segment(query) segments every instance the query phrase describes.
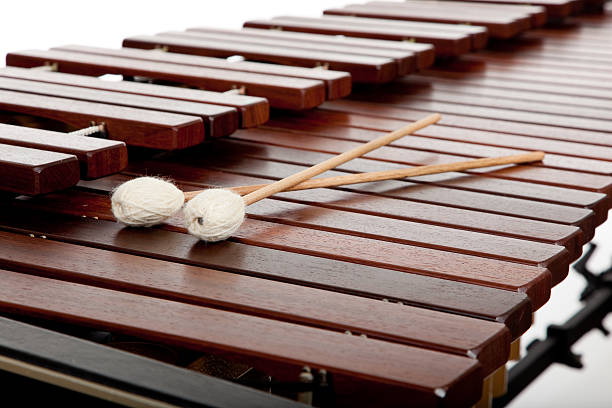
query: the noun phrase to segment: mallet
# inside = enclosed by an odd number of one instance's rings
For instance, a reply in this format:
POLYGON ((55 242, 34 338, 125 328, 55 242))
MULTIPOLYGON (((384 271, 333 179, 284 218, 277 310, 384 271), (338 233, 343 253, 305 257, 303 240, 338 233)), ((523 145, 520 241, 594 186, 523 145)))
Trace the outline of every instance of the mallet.
MULTIPOLYGON (((216 189, 201 193, 202 197, 194 198, 184 213, 195 216, 196 223, 191 230, 200 232, 195 234, 209 240, 203 231, 209 228, 212 237, 228 237, 240 224, 244 216, 244 207, 270 195, 292 186, 387 144, 436 122, 440 119, 440 114, 433 114, 407 126, 371 141, 266 187, 262 192, 253 192, 251 196, 242 198, 228 190, 216 189), (204 200, 214 199, 205 206, 204 200)), ((140 177, 127 182, 115 189, 111 197, 112 211, 117 220, 129 226, 152 226, 163 222, 177 212, 185 202, 184 194, 171 183, 155 177, 140 177)))

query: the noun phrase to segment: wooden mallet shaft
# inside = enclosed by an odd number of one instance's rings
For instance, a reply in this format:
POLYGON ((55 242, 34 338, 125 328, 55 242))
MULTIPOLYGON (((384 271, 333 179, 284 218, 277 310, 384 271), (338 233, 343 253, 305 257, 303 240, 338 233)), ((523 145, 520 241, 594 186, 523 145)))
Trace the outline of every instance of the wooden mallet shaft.
MULTIPOLYGON (((395 179, 450 172, 462 171, 472 169, 502 165, 534 162, 541 161, 544 157, 546 153, 539 151, 529 153, 491 158, 484 158, 446 164, 432 165, 427 165, 402 169, 375 172, 352 174, 332 177, 307 180, 282 191, 294 191, 307 189, 331 187, 395 179)), ((270 186, 272 184, 260 184, 258 185, 243 186, 228 188, 235 192, 242 195, 249 194, 260 189, 270 186)), ((191 192, 185 192, 185 198, 187 202, 202 191, 193 191, 191 192)))
POLYGON ((440 114, 436 113, 428 116, 398 130, 389 133, 362 145, 324 161, 309 168, 299 172, 247 194, 243 197, 244 201, 247 206, 279 192, 285 191, 302 182, 312 178, 326 171, 334 168, 351 160, 392 142, 427 126, 437 122, 440 118, 440 114))

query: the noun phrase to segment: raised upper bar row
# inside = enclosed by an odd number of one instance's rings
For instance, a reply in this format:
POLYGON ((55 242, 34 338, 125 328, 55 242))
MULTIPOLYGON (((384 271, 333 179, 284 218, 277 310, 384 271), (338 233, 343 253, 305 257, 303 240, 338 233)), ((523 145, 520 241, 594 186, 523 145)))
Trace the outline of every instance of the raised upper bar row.
MULTIPOLYGON (((2 106, 4 110, 62 121, 74 127, 82 127, 83 123, 103 119, 115 138, 135 145, 167 149, 187 147, 201 142, 204 138, 228 135, 237 128, 255 126, 265 122, 268 116, 265 101, 232 95, 218 95, 209 91, 225 91, 238 88, 244 93, 267 98, 271 106, 286 109, 310 109, 325 101, 344 97, 350 93, 351 81, 380 83, 428 67, 433 62, 434 50, 440 55, 456 55, 485 46, 491 24, 487 28, 459 25, 328 16, 320 19, 285 17, 274 19, 271 28, 277 28, 279 23, 312 27, 326 34, 344 34, 369 37, 383 36, 386 40, 410 40, 406 42, 371 39, 348 39, 343 36, 319 35, 248 29, 237 31, 198 28, 185 32, 168 32, 153 36, 143 36, 125 39, 124 46, 151 49, 161 48, 171 53, 130 49, 116 50, 77 46, 66 46, 47 51, 26 51, 7 55, 7 65, 26 67, 53 65, 60 72, 96 76, 111 73, 130 78, 143 77, 158 81, 187 84, 210 92, 196 95, 177 97, 180 92, 148 88, 142 84, 109 85, 76 77, 70 78, 47 73, 9 71, 6 75, 23 81, 5 80, 1 85, 5 101, 2 106), (159 124, 160 117, 152 121, 157 134, 160 125, 172 127, 171 134, 154 141, 149 138, 151 127, 147 125, 145 132, 133 132, 137 127, 148 122, 146 114, 137 110, 165 111, 164 117, 168 123, 159 124), (104 114, 105 108, 92 102, 122 106, 119 117, 104 114), (268 63, 226 60, 211 57, 229 57, 235 54, 268 63), (130 134, 130 138, 114 135, 116 129, 130 134), (339 25, 350 27, 351 33, 338 32, 339 25), (178 137, 176 129, 186 126, 185 135, 178 137), (319 66, 339 71, 310 69, 319 66), (431 44, 412 43, 422 40, 431 44), (40 82, 54 83, 42 86, 40 82), (40 95, 34 99, 30 94, 40 95)), ((538 11, 532 7, 485 6, 484 20, 488 23, 500 20, 496 14, 503 10, 509 19, 538 11)), ((362 6, 348 6, 348 8, 404 9, 405 4, 373 2, 362 6)), ((247 25, 264 25, 250 21, 247 25)), ((411 9, 418 2, 410 2, 411 9)), ((420 9, 431 6, 420 4, 420 9)))

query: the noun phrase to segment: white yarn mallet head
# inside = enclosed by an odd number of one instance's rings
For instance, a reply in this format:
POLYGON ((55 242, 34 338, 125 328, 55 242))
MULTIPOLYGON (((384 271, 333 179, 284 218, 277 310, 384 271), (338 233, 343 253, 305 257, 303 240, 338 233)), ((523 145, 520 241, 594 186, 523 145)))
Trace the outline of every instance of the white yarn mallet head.
POLYGON ((184 210, 184 214, 186 226, 189 233, 196 236, 205 241, 210 242, 222 241, 228 238, 240 227, 244 220, 246 212, 246 205, 242 196, 228 189, 217 188, 205 190, 198 194, 185 205, 184 210))
POLYGON ((139 177, 124 183, 114 190, 111 197, 111 209, 113 214, 118 221, 129 226, 141 226, 148 227, 159 224, 165 221, 170 217, 178 212, 184 203, 184 193, 171 183, 162 179, 153 177, 139 177))
POLYGON ((238 230, 244 219, 247 206, 272 195, 290 188, 302 182, 358 157, 436 122, 440 119, 440 114, 433 114, 403 128, 387 134, 297 173, 248 194, 242 198, 237 194, 231 191, 222 189, 207 190, 203 192, 204 196, 200 199, 199 195, 187 203, 184 208, 185 222, 190 233, 202 240, 208 242, 213 242, 227 239, 238 230), (242 205, 237 201, 243 200, 242 205))

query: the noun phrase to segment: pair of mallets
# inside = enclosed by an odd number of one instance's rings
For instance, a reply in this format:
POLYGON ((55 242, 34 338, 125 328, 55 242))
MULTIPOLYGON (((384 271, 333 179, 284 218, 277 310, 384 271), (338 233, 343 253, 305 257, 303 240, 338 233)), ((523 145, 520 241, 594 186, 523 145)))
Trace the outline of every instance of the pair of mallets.
POLYGON ((178 212, 185 202, 184 211, 185 221, 188 232, 205 241, 210 242, 225 240, 238 230, 244 219, 247 206, 279 192, 337 186, 465 170, 492 166, 540 161, 544 156, 544 152, 537 152, 492 158, 486 158, 440 165, 429 165, 396 170, 356 174, 316 179, 311 179, 324 172, 390 143, 427 126, 436 123, 440 118, 440 114, 432 114, 405 127, 385 135, 276 182, 266 185, 245 186, 228 189, 217 188, 183 193, 171 183, 157 178, 149 177, 136 178, 121 185, 113 193, 111 198, 113 215, 122 223, 132 226, 152 226, 163 222, 178 212))

